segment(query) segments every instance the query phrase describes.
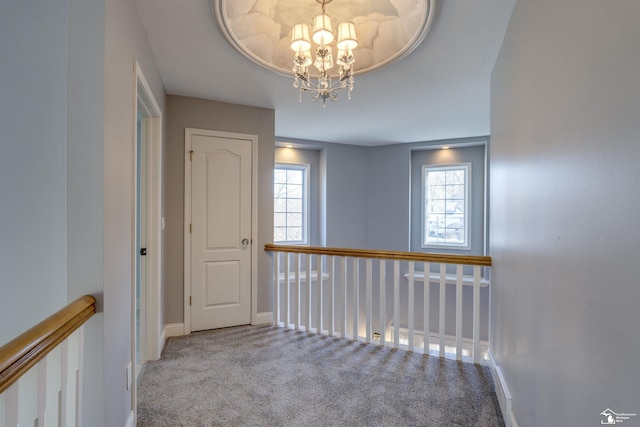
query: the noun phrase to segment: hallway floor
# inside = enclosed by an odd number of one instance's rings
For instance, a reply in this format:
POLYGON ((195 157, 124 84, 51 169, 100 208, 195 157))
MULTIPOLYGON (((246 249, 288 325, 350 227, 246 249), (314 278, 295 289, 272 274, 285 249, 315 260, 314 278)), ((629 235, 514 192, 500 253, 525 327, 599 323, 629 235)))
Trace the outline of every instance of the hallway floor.
POLYGON ((141 377, 138 390, 138 427, 183 426, 478 426, 504 426, 490 373, 487 367, 297 331, 270 326, 242 326, 196 333, 184 337, 170 338, 159 361, 148 363, 141 377))

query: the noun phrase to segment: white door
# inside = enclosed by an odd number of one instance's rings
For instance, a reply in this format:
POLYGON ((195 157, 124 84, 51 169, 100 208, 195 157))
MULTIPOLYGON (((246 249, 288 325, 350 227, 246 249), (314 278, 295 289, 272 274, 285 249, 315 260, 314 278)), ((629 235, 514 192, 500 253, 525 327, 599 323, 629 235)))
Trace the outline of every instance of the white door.
POLYGON ((252 140, 221 136, 191 133, 191 270, 191 330, 195 331, 247 324, 251 322, 251 206, 252 140))

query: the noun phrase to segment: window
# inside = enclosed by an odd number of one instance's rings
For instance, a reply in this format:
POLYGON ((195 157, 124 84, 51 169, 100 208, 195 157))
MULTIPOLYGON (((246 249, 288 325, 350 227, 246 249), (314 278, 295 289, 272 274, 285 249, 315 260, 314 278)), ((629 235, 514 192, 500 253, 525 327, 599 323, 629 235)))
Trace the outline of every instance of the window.
POLYGON ((422 218, 422 247, 454 247, 466 249, 470 248, 469 229, 469 187, 470 163, 444 166, 422 166, 423 205, 422 218))
POLYGON ((309 165, 285 164, 278 163, 274 171, 274 242, 292 244, 308 244, 308 169, 309 165))

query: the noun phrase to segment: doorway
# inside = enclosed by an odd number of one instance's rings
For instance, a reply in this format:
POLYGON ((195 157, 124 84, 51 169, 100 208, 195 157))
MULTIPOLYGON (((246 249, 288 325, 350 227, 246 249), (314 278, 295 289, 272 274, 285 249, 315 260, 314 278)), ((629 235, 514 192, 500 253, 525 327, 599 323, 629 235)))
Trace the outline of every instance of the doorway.
POLYGON ((135 228, 136 250, 134 254, 136 263, 135 294, 135 356, 134 360, 136 376, 136 380, 142 370, 142 366, 146 358, 146 346, 142 345, 146 339, 146 326, 144 321, 146 313, 146 296, 147 284, 146 275, 147 265, 146 261, 147 241, 147 205, 146 201, 147 191, 147 165, 148 161, 147 148, 149 144, 147 126, 148 125, 144 107, 138 98, 136 113, 136 211, 135 228))
POLYGON ((159 359, 162 345, 161 340, 160 295, 162 245, 161 240, 161 139, 162 117, 160 109, 137 61, 134 66, 135 70, 134 112, 135 116, 134 137, 134 213, 134 229, 132 245, 133 261, 133 270, 131 300, 132 304, 132 342, 131 349, 133 398, 135 407, 135 385, 146 361, 159 359))

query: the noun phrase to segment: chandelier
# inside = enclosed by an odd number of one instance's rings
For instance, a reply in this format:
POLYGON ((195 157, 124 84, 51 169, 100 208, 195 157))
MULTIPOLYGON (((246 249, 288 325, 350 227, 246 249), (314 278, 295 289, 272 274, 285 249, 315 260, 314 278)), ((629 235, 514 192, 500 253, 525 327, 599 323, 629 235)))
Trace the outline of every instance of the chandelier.
POLYGON ((334 41, 334 35, 331 18, 325 11, 325 6, 333 0, 316 0, 322 7, 322 13, 314 17, 312 25, 313 31, 311 39, 309 27, 306 23, 298 23, 292 28, 291 48, 294 52, 293 66, 294 78, 294 88, 299 89, 299 101, 302 101, 302 92, 308 92, 314 102, 321 99, 326 107, 326 100, 336 101, 340 89, 348 89, 348 98, 350 99, 354 84, 353 67, 354 62, 353 49, 358 46, 354 21, 341 22, 338 26, 338 36, 335 45, 337 49, 336 63, 338 67, 338 76, 333 78, 330 73, 334 66, 333 54, 331 45, 334 41), (313 64, 320 74, 316 77, 311 75, 308 68, 313 64), (312 40, 316 47, 314 61, 311 56, 312 40))

